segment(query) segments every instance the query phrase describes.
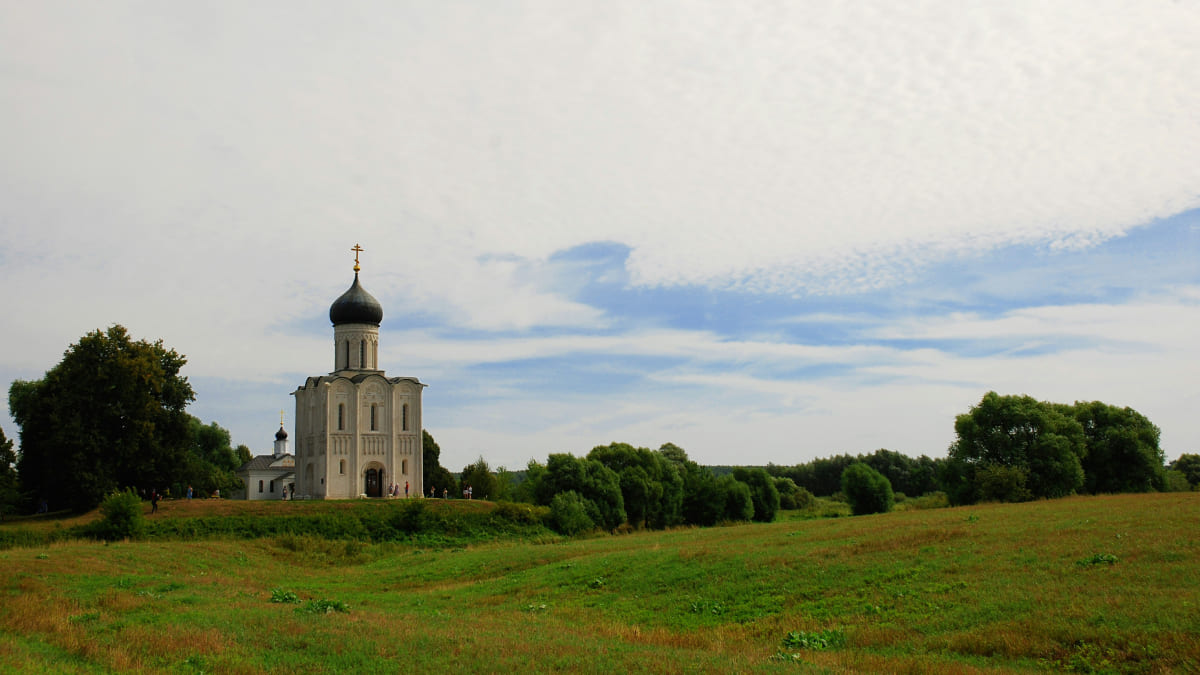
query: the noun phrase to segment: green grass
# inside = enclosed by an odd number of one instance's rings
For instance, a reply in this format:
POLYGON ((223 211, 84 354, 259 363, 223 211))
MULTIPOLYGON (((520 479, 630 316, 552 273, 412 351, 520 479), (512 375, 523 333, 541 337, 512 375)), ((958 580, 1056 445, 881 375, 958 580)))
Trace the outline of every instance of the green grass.
MULTIPOLYGON (((1200 671, 1200 580, 1194 569, 1200 557, 1200 493, 1077 498, 1022 504, 908 511, 864 517, 813 518, 793 513, 777 523, 643 533, 570 540, 540 534, 493 541, 340 541, 304 534, 105 544, 74 541, 0 551, 0 672, 384 672, 395 670, 462 672, 780 672, 788 673, 963 672, 1029 672, 1160 673, 1200 671)), ((443 504, 446 518, 488 517, 489 504, 443 504)), ((296 503, 295 518, 369 507, 296 503)), ((198 510, 166 514, 172 519, 208 518, 198 510)))

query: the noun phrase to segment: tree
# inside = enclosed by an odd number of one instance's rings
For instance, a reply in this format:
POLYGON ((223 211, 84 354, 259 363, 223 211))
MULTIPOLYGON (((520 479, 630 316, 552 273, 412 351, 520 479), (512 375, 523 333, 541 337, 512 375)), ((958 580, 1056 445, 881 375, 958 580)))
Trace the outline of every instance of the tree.
POLYGON ((498 486, 497 479, 484 459, 481 455, 475 462, 466 466, 462 471, 460 487, 464 489, 471 486, 473 499, 497 499, 498 486))
POLYGON ((237 460, 237 466, 239 467, 252 460, 253 456, 252 452, 249 447, 244 444, 239 444, 234 450, 237 460))
POLYGON ((661 528, 682 523, 683 481, 675 465, 661 453, 623 443, 613 443, 607 446, 597 446, 588 454, 588 458, 599 461, 618 474, 625 509, 630 524, 635 527, 661 528))
POLYGON ((20 428, 21 450, 17 465, 20 478, 27 489, 79 511, 93 508, 107 495, 127 486, 147 487, 170 485, 189 439, 189 420, 184 408, 195 398, 189 382, 179 373, 187 359, 158 342, 134 341, 123 326, 115 325, 104 332, 92 331, 66 350, 62 361, 37 381, 14 381, 10 388, 9 407, 20 428))
POLYGON ((747 484, 737 480, 734 476, 726 474, 717 479, 716 484, 720 500, 724 507, 721 519, 729 522, 746 521, 752 519, 754 515, 754 506, 750 488, 747 484))
POLYGON ((695 525, 708 526, 715 525, 725 517, 726 507, 725 496, 711 470, 689 459, 683 449, 671 443, 667 443, 660 447, 659 454, 674 467, 681 480, 681 514, 682 522, 695 525))
POLYGON ((780 496, 773 480, 763 468, 745 468, 739 467, 734 470, 733 475, 736 480, 747 485, 749 489, 753 508, 753 520, 760 522, 769 522, 773 521, 779 509, 780 503, 780 496))
POLYGON ((1052 404, 1040 402, 1028 396, 1002 396, 988 391, 977 406, 956 418, 955 427, 957 439, 949 449, 950 461, 957 463, 949 472, 966 484, 948 484, 945 489, 952 500, 960 498, 967 500, 955 503, 968 503, 978 496, 976 481, 978 468, 992 465, 1021 468, 1026 474, 1028 494, 1033 498, 1052 498, 1066 496, 1081 488, 1085 482, 1082 460, 1087 448, 1083 428, 1077 420, 1052 404))
POLYGON ((1162 488, 1165 458, 1159 446, 1160 430, 1144 416, 1129 407, 1120 408, 1097 401, 1089 402, 1077 402, 1072 406, 1062 406, 1064 413, 1072 413, 1082 426, 1086 440, 1086 453, 1082 460, 1085 479, 1084 488, 1091 493, 1145 492, 1162 488))
POLYGON ((455 495, 459 493, 459 487, 458 482, 454 475, 440 464, 440 447, 436 442, 431 434, 426 430, 422 430, 423 452, 423 484, 427 492, 432 487, 436 496, 442 496, 444 492, 450 495, 455 495))
POLYGON ((612 530, 627 521, 618 474, 597 460, 575 457, 569 454, 551 454, 544 468, 531 462, 529 468, 530 488, 537 504, 549 506, 556 495, 571 491, 576 492, 586 505, 590 503, 595 508, 593 512, 589 506, 589 513, 597 526, 612 530))
POLYGON ((189 441, 178 473, 172 483, 175 487, 176 494, 181 494, 188 484, 203 494, 210 494, 219 489, 229 495, 244 486, 235 471, 245 462, 239 460, 238 454, 231 446, 231 433, 214 422, 207 425, 197 418, 189 415, 189 441))
POLYGON ((860 462, 850 465, 844 470, 841 480, 842 489, 854 515, 861 515, 890 512, 894 503, 894 494, 890 483, 886 477, 868 465, 860 462))
POLYGON ((15 466, 17 460, 13 448, 13 442, 5 436, 2 428, 0 428, 0 522, 6 514, 16 510, 21 497, 18 477, 15 466))
POLYGON ((1175 461, 1171 465, 1171 469, 1182 473, 1193 490, 1200 486, 1200 454, 1184 453, 1175 461))

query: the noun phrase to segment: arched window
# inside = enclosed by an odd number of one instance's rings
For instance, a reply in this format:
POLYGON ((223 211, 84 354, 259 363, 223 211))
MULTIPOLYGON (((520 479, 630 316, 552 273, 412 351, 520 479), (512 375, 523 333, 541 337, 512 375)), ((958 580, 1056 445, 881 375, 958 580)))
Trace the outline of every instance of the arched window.
POLYGON ((349 342, 347 339, 344 343, 344 361, 342 367, 348 369, 350 366, 349 362, 350 356, 350 347, 349 342))
POLYGON ((275 485, 274 480, 273 480, 269 482, 269 491, 274 494, 275 490, 274 489, 275 485))
POLYGON ((339 402, 338 409, 337 430, 345 430, 345 404, 339 402))
POLYGON ((371 404, 370 409, 370 429, 374 431, 378 430, 377 421, 377 404, 371 404))
POLYGON ((408 431, 408 404, 404 404, 402 407, 402 431, 408 431))
POLYGON ((346 460, 342 458, 339 462, 339 474, 344 475, 346 471, 346 460))
POLYGON ((360 343, 360 347, 359 354, 360 360, 359 365, 360 369, 364 369, 367 367, 366 356, 366 341, 362 340, 360 343))
POLYGON ((259 480, 258 485, 258 492, 261 493, 263 492, 264 482, 261 480, 259 480))
POLYGON ((407 475, 408 473, 408 464, 407 460, 402 460, 402 474, 407 475))

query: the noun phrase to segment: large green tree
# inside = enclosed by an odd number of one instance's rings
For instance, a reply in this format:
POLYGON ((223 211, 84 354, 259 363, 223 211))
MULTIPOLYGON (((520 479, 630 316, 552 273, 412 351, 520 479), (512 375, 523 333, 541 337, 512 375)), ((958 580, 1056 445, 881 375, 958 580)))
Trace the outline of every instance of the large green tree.
POLYGON ((1085 478, 1084 488, 1091 493, 1145 492, 1162 488, 1165 457, 1159 445, 1160 430, 1144 416, 1129 407, 1121 408, 1097 401, 1076 403, 1072 406, 1062 406, 1063 412, 1070 412, 1081 423, 1086 439, 1086 453, 1082 461, 1085 478))
POLYGON ((645 448, 637 448, 625 443, 612 443, 606 446, 597 446, 588 454, 588 458, 599 461, 618 474, 625 510, 630 524, 635 527, 662 528, 682 523, 683 481, 675 464, 665 458, 661 452, 655 452, 645 448))
POLYGON ((1053 404, 1038 401, 1028 396, 1002 396, 989 391, 970 411, 956 418, 955 427, 957 439, 949 449, 950 462, 955 465, 945 476, 950 482, 946 491, 955 503, 970 503, 980 498, 976 477, 979 470, 995 466, 1019 469, 1004 475, 1017 477, 1027 484, 1014 486, 1021 494, 1033 498, 1051 498, 1069 495, 1084 486, 1084 473, 1082 461, 1088 447, 1083 427, 1074 417, 1053 404))
POLYGON ((115 325, 104 331, 90 332, 65 351, 63 360, 38 381, 15 381, 10 388, 9 408, 21 429, 18 471, 26 488, 55 504, 82 511, 96 506, 106 494, 125 487, 145 488, 169 485, 189 439, 189 417, 184 409, 195 397, 187 378, 180 374, 186 358, 159 342, 134 341, 123 326, 115 325))

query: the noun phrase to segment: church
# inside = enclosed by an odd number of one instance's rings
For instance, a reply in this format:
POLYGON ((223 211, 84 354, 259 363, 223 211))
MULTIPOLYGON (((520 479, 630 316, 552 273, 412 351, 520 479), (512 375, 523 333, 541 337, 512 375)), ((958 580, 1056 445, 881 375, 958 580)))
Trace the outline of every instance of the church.
POLYGON ((329 316, 333 330, 333 371, 325 375, 311 376, 295 392, 294 495, 301 499, 338 499, 386 496, 393 484, 401 496, 407 484, 411 497, 423 496, 422 393, 424 386, 416 377, 388 377, 378 364, 382 305, 359 284, 359 254, 363 249, 355 244, 354 282, 330 307, 329 316))

